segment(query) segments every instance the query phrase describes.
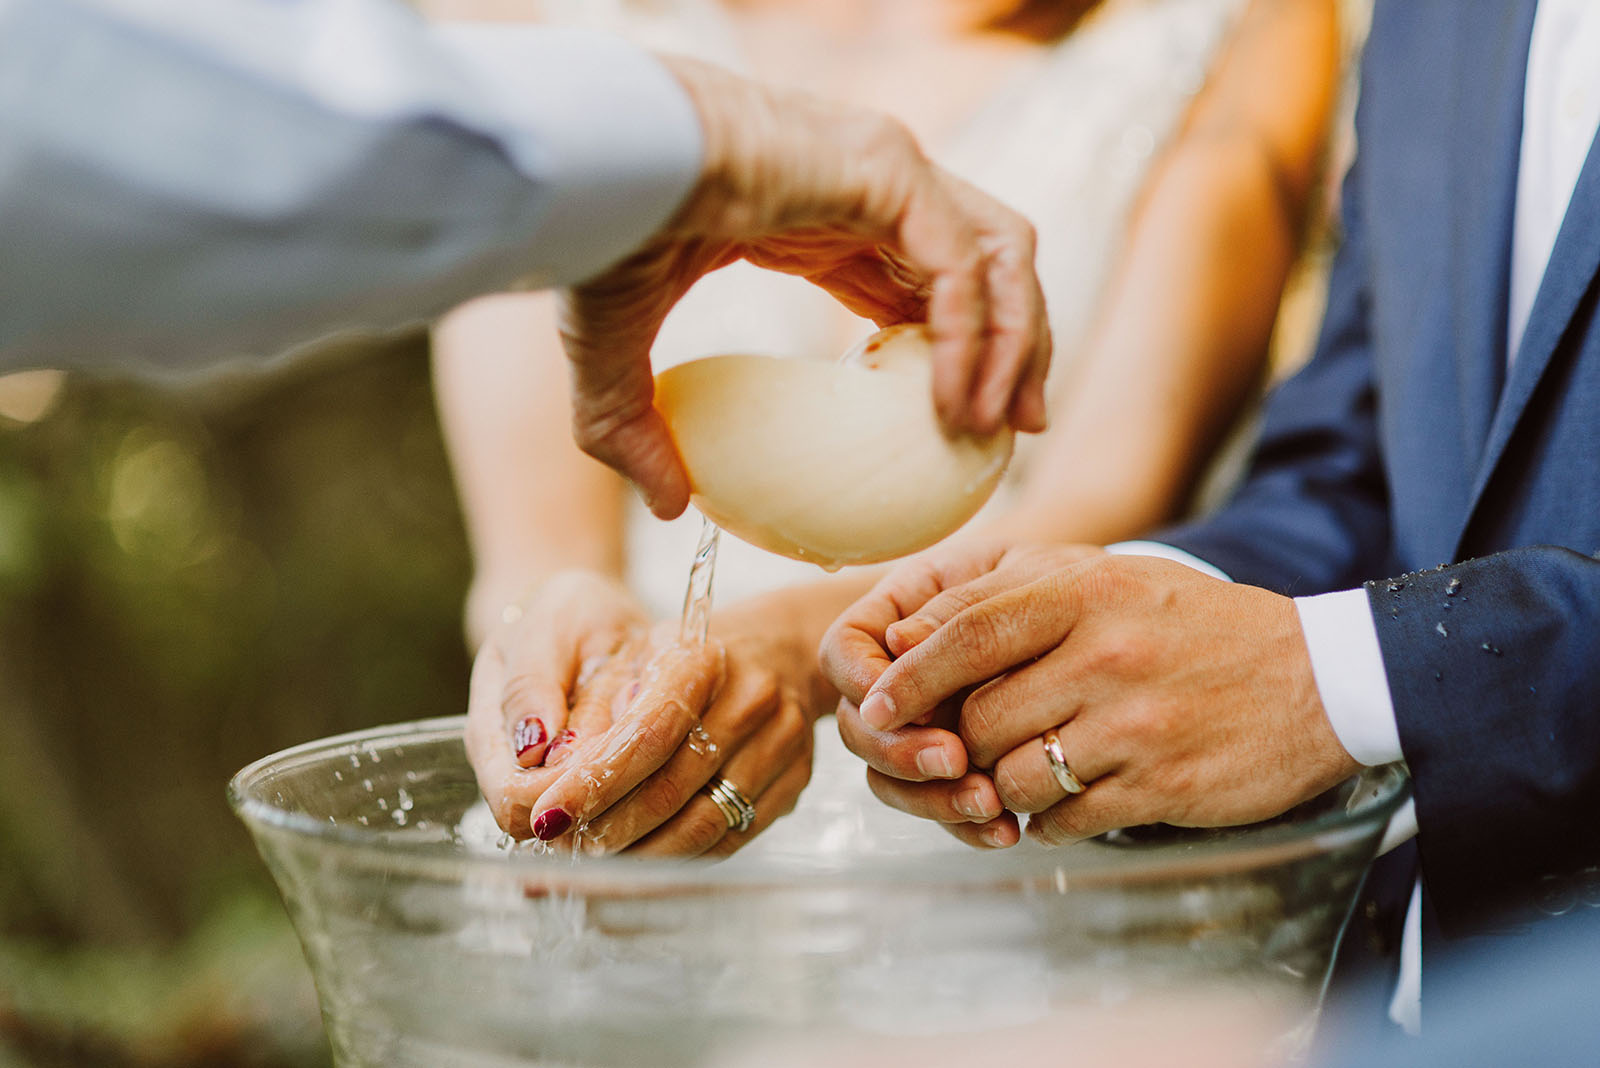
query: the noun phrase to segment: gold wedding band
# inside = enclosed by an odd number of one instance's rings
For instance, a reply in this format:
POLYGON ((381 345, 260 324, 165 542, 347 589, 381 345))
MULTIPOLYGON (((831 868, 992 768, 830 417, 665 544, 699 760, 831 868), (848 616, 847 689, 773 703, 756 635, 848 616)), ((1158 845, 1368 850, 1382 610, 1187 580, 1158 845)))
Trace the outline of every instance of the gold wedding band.
POLYGON ((1053 776, 1064 791, 1069 795, 1079 794, 1086 789, 1085 785, 1070 768, 1066 760, 1056 730, 1050 730, 1043 735, 1041 739, 1046 757, 1053 776))
POLYGON ((734 784, 723 778, 717 777, 704 790, 722 814, 730 831, 742 832, 747 831, 753 826, 756 816, 755 806, 734 784))

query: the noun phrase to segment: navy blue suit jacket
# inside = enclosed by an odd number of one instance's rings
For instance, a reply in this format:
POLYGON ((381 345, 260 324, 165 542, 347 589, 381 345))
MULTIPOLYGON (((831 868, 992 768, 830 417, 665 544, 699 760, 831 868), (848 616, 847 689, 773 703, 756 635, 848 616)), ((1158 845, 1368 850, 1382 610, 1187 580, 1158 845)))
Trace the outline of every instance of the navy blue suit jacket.
POLYGON ((1363 65, 1356 161, 1344 187, 1344 242, 1333 269, 1326 318, 1313 360, 1270 398, 1257 455, 1239 494, 1220 513, 1162 538, 1219 566, 1236 579, 1296 595, 1367 585, 1406 760, 1414 776, 1423 882, 1445 934, 1469 932, 1488 911, 1529 904, 1548 881, 1600 862, 1600 558, 1600 286, 1600 149, 1588 155, 1512 368, 1506 366, 1508 284, 1524 87, 1534 0, 1379 0, 1363 65))

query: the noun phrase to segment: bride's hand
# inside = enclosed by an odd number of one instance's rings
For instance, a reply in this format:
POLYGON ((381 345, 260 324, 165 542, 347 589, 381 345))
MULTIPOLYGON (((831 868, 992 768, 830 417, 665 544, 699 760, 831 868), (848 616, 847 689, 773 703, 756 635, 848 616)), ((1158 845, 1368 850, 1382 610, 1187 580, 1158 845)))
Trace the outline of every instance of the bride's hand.
POLYGON ((543 765, 557 766, 574 743, 599 734, 611 725, 611 708, 599 695, 615 692, 618 680, 631 679, 635 663, 645 651, 649 619, 624 588, 592 571, 568 571, 555 574, 487 634, 473 665, 465 743, 481 789, 502 828, 522 838, 531 835, 529 805, 555 777, 543 765))
POLYGON ((730 854, 791 809, 811 776, 812 722, 801 701, 798 682, 774 665, 785 661, 772 638, 752 628, 733 628, 704 644, 667 641, 668 629, 657 633, 658 650, 650 660, 617 723, 601 737, 576 748, 561 773, 533 805, 532 829, 537 838, 569 842, 586 852, 686 856, 730 854), (755 808, 750 827, 736 830, 703 788, 718 778, 732 784, 755 808))

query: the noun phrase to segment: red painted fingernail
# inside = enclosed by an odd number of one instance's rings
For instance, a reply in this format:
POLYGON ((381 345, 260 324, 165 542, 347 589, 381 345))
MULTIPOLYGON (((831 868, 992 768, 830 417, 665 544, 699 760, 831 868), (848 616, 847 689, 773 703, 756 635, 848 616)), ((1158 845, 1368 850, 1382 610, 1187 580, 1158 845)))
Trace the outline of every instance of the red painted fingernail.
POLYGON ((547 730, 541 718, 529 715, 522 718, 513 730, 512 745, 520 762, 528 753, 544 743, 547 737, 547 730))
POLYGON ((552 808, 540 814, 531 826, 534 834, 540 841, 549 841, 558 837, 569 829, 572 823, 572 816, 560 808, 552 808))
POLYGON ((553 766, 557 762, 558 752, 561 758, 565 758, 566 752, 565 747, 571 744, 576 739, 576 732, 571 729, 564 729, 553 738, 545 752, 544 763, 546 767, 553 766))

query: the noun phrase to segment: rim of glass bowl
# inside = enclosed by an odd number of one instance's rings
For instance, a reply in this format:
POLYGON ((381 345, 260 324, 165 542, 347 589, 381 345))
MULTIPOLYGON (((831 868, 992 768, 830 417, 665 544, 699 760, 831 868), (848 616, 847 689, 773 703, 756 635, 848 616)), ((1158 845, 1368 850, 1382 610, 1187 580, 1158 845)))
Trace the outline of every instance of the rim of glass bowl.
POLYGON ((581 889, 684 889, 694 887, 756 888, 761 886, 922 881, 967 887, 1049 879, 1062 888, 1219 875, 1292 860, 1345 846, 1368 834, 1380 835, 1395 811, 1410 797, 1410 780, 1398 764, 1373 769, 1375 790, 1352 811, 1339 808, 1311 819, 1240 830, 1240 836, 1216 841, 1183 840, 1128 849, 1054 850, 1025 841, 1014 849, 971 853, 974 863, 952 864, 960 853, 854 856, 836 865, 819 864, 798 869, 771 857, 736 865, 620 855, 586 857, 577 865, 565 854, 467 852, 454 841, 416 840, 388 830, 350 827, 279 807, 250 793, 256 781, 308 759, 460 739, 466 717, 450 716, 376 727, 306 742, 260 758, 237 772, 227 786, 230 805, 253 832, 281 833, 338 849, 348 861, 449 881, 472 869, 540 878, 581 889))

